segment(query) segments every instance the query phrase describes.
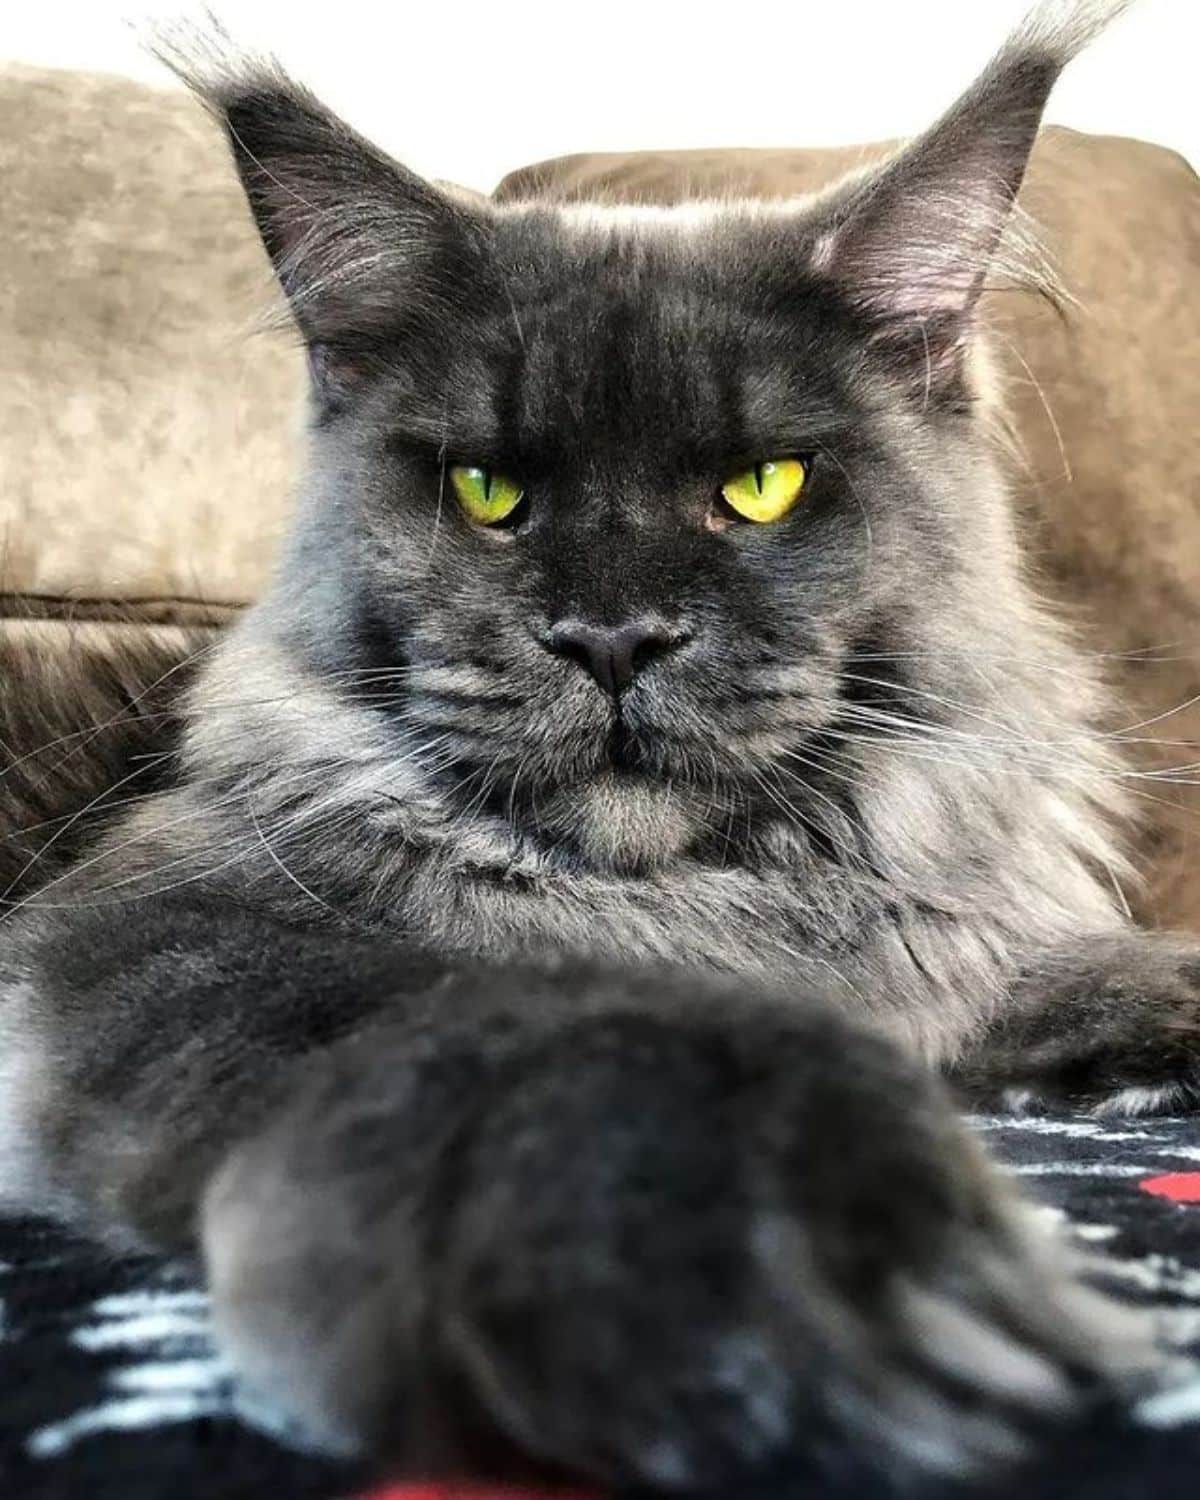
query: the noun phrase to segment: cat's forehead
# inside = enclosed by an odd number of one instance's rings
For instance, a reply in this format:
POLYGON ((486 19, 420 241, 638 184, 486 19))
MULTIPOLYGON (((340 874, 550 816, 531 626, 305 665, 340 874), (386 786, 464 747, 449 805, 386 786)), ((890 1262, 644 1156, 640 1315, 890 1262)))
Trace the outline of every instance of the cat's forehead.
POLYGON ((518 205, 501 210, 495 224, 495 251, 515 294, 531 300, 591 287, 606 297, 619 297, 621 291, 688 286, 694 291, 741 300, 747 288, 790 263, 794 269, 802 265, 815 198, 796 197, 782 200, 702 199, 663 205, 596 201, 518 205))
POLYGON ((503 227, 497 249, 506 292, 493 328, 506 355, 493 361, 495 374, 511 385, 512 407, 529 430, 570 426, 586 418, 593 431, 602 417, 614 433, 643 434, 652 426, 656 440, 665 441, 672 423, 728 429, 718 441, 741 442, 734 430, 764 428, 764 440, 783 413, 800 413, 823 426, 844 414, 837 399, 845 346, 837 336, 838 311, 818 282, 807 277, 794 235, 804 207, 799 200, 765 208, 712 201, 667 207, 581 204, 514 214, 503 227))
MULTIPOLYGON (((708 233, 723 233, 747 224, 770 225, 774 224, 803 225, 828 199, 830 190, 777 198, 749 197, 734 193, 682 199, 664 203, 611 200, 600 198, 545 204, 516 204, 500 211, 514 222, 539 215, 545 223, 548 216, 563 232, 610 239, 614 236, 639 236, 646 242, 702 242, 708 233)), ((844 181, 835 185, 842 190, 844 181)))
MULTIPOLYGON (((560 205, 555 210, 559 223, 567 230, 609 236, 631 231, 651 235, 697 235, 727 223, 736 215, 744 217, 755 214, 756 206, 752 202, 704 198, 664 204, 587 201, 560 205)), ((765 218, 768 210, 760 210, 765 218)), ((789 205, 789 213, 796 210, 789 205)))
POLYGON ((794 347, 806 327, 820 321, 820 287, 808 286, 795 226, 803 220, 799 204, 768 205, 765 212, 752 205, 706 201, 667 206, 587 204, 532 208, 501 216, 493 245, 493 261, 502 295, 493 304, 499 325, 514 333, 527 355, 532 343, 563 345, 572 369, 583 369, 603 346, 617 366, 669 356, 677 363, 712 358, 730 362, 730 368, 768 364, 794 347))

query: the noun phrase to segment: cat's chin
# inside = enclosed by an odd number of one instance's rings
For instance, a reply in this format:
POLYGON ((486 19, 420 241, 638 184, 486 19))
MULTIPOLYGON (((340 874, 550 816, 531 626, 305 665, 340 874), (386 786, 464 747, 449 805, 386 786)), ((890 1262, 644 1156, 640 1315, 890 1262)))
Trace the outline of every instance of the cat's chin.
POLYGON ((673 863, 693 843, 704 826, 703 810, 694 793, 675 785, 634 772, 609 768, 586 781, 560 791, 544 803, 539 799, 539 821, 543 830, 569 843, 582 861, 594 868, 625 874, 644 873, 673 863))

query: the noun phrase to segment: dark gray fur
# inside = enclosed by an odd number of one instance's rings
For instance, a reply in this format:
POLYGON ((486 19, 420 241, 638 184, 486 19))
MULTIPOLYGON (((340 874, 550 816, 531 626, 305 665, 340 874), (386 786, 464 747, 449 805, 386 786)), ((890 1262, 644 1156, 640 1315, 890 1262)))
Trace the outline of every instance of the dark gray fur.
POLYGON ((1196 950, 1132 931, 1119 903, 1121 798, 1100 723, 1102 688, 1026 583, 1003 483, 974 313, 982 286, 1019 268, 1009 214, 1046 96, 1063 63, 1116 5, 1044 5, 945 120, 891 164, 811 202, 639 214, 598 206, 490 205, 432 187, 385 158, 273 68, 223 63, 189 75, 226 127, 248 197, 311 355, 314 412, 308 481, 274 588, 199 669, 184 706, 178 777, 36 890, 12 888, 0 1029, 0 1194, 61 1212, 110 1241, 203 1251, 226 1341, 244 1376, 324 1439, 411 1465, 560 1470, 608 1483, 708 1484, 788 1459, 817 1471, 960 1472, 1007 1455, 1114 1375, 1097 1317, 1029 1233, 958 1123, 935 1068, 979 1097, 1064 1100, 1103 1111, 1194 1103, 1198 1089, 1196 950), (665 641, 617 700, 555 647, 556 626, 639 621, 665 641), (812 461, 807 500, 770 528, 735 523, 717 496, 728 473, 781 452, 812 461), (457 461, 519 474, 527 494, 509 527, 483 532, 458 513, 445 477, 457 461))

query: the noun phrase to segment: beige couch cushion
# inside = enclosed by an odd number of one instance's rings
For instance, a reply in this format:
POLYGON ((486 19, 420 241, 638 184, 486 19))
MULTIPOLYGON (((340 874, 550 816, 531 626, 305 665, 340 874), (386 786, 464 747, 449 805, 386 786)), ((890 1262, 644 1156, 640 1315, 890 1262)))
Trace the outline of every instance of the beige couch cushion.
POLYGON ((146 601, 158 613, 194 613, 194 606, 242 602, 258 593, 286 505, 294 466, 304 375, 295 341, 253 333, 255 320, 273 297, 271 275, 216 128, 189 96, 103 76, 12 68, 0 71, 0 232, 5 250, 0 283, 0 533, 5 591, 49 602, 61 599, 146 601))

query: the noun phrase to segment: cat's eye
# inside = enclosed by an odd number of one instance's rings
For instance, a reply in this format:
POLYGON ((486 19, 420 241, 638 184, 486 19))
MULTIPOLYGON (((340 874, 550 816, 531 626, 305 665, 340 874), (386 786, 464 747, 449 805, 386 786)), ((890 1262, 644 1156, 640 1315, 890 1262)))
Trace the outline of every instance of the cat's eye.
POLYGON ((726 503, 740 516, 747 520, 762 524, 779 520, 793 508, 800 498, 808 478, 808 465, 801 458, 778 458, 759 463, 727 480, 720 491, 726 503))
POLYGON ((516 509, 523 496, 522 487, 514 480, 485 467, 471 466, 453 466, 450 471, 451 482, 462 510, 475 523, 484 526, 494 526, 508 519, 516 509))

